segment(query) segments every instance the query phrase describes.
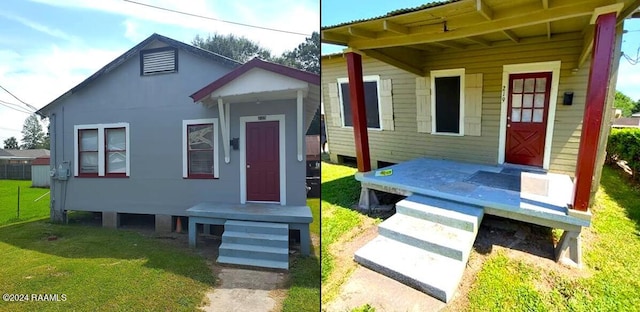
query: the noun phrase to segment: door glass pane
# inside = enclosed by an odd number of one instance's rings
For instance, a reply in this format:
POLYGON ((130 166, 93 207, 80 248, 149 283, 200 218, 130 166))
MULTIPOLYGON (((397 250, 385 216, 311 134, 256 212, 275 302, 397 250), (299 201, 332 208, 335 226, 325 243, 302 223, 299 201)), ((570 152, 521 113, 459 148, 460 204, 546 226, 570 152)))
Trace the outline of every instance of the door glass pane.
POLYGON ((543 121, 543 117, 544 109, 534 109, 533 114, 533 122, 541 122, 543 121))
POLYGON ((125 128, 118 128, 116 129, 106 129, 107 143, 107 150, 125 150, 125 142, 126 138, 125 133, 125 128))
POLYGON ((534 105, 536 108, 540 108, 544 107, 545 94, 543 93, 536 93, 534 99, 534 105))
POLYGON ((517 93, 521 93, 523 89, 523 80, 521 79, 514 79, 513 82, 513 91, 511 92, 517 93))
POLYGON ((512 107, 521 107, 522 98, 522 94, 512 94, 512 107))
POLYGON ((521 109, 517 108, 513 108, 512 111, 511 118, 512 122, 520 122, 520 119, 521 109))
POLYGON ((544 78, 536 78, 536 83, 535 92, 545 92, 546 86, 546 77, 542 77, 544 78))
POLYGON ((534 90, 535 79, 533 78, 526 78, 524 84, 524 92, 533 92, 534 90))
POLYGON ((189 174, 213 174, 213 151, 193 151, 189 152, 189 174))
POLYGON ((533 94, 524 94, 523 101, 523 107, 528 108, 532 107, 533 103, 533 94))
POLYGON ((97 129, 91 129, 89 130, 80 130, 80 151, 97 151, 98 149, 98 133, 97 129))
POLYGON ((111 152, 107 153, 107 173, 125 173, 126 171, 126 152, 111 152))
POLYGON ((208 149, 213 149, 213 128, 212 124, 206 124, 204 125, 192 125, 188 126, 188 131, 189 147, 188 145, 189 150, 208 149))
POLYGON ((80 156, 81 160, 80 163, 80 172, 85 173, 97 173, 98 171, 98 152, 82 152, 80 156))
POLYGON ((530 109, 523 109, 522 114, 522 122, 531 122, 532 118, 532 110, 530 109))

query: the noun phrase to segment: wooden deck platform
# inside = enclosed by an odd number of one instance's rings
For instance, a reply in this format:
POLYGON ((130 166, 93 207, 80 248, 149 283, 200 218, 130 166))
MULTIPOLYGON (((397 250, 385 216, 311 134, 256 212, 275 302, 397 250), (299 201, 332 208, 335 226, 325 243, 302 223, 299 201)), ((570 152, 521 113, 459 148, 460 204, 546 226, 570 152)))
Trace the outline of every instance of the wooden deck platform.
POLYGON ((289 224, 289 229, 298 230, 300 233, 300 246, 302 255, 309 255, 311 241, 310 237, 309 226, 313 219, 309 206, 283 206, 275 204, 261 204, 255 203, 239 204, 208 202, 202 202, 186 210, 189 221, 189 245, 195 248, 197 235, 196 230, 197 224, 223 225, 228 220, 254 221, 261 222, 284 223, 289 224))

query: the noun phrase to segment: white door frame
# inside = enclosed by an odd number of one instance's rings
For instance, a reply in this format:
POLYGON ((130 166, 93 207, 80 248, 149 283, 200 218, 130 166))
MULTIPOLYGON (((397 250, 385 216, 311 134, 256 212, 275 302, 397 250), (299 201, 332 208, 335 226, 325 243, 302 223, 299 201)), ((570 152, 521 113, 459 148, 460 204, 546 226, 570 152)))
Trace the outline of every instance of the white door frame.
POLYGON ((552 77, 548 111, 544 153, 543 162, 543 169, 548 170, 550 165, 550 160, 554 127, 560 74, 561 61, 544 62, 504 65, 503 68, 500 122, 498 157, 498 163, 503 164, 505 160, 507 114, 509 90, 509 76, 512 74, 528 73, 547 72, 552 72, 552 77))
POLYGON ((280 200, 280 204, 284 206, 286 203, 286 163, 285 124, 285 115, 280 114, 278 115, 244 116, 240 117, 240 136, 239 140, 240 156, 240 200, 241 204, 245 204, 247 201, 247 193, 246 184, 247 180, 246 175, 246 124, 250 122, 256 122, 279 121, 279 160, 280 200))

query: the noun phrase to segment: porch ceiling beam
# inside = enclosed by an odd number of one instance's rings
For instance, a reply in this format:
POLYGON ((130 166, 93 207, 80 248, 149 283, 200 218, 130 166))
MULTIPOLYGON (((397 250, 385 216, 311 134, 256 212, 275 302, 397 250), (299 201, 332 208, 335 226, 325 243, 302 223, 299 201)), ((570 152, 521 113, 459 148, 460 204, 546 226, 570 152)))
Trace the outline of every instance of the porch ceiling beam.
POLYGON ((578 67, 580 68, 584 65, 592 51, 594 39, 594 26, 590 24, 586 30, 585 29, 583 48, 578 59, 578 67))
POLYGON ((511 30, 502 30, 502 33, 508 38, 512 41, 516 43, 518 43, 520 39, 520 38, 515 35, 511 30))
POLYGON ((491 46, 492 43, 490 41, 477 37, 468 37, 467 39, 476 43, 480 44, 484 46, 491 46))
POLYGON ((618 16, 617 17, 617 21, 616 25, 617 25, 621 24, 624 20, 636 11, 639 6, 640 8, 640 0, 636 0, 630 4, 626 9, 622 10, 618 16))
POLYGON ((493 18, 493 10, 483 1, 485 0, 476 0, 476 10, 484 17, 488 20, 492 20, 493 18))
POLYGON ((569 2, 562 6, 557 6, 544 10, 538 4, 518 9, 520 13, 508 14, 511 12, 504 12, 499 15, 508 17, 497 18, 487 21, 454 29, 450 29, 446 33, 441 30, 423 31, 412 31, 412 33, 401 37, 386 37, 374 39, 361 39, 355 38, 348 43, 351 47, 359 49, 368 49, 389 47, 413 44, 427 43, 465 38, 472 36, 476 36, 493 33, 499 31, 534 25, 582 16, 589 16, 593 14, 593 9, 603 2, 598 0, 594 1, 574 2, 569 2))
POLYGON ((466 46, 465 45, 454 42, 449 41, 445 41, 443 42, 437 42, 433 43, 433 44, 447 48, 462 49, 466 48, 466 46))
POLYGON ((542 0, 542 3, 543 9, 549 9, 549 0, 542 0))
POLYGON ((377 37, 376 36, 375 32, 373 32, 366 30, 353 27, 348 27, 348 31, 352 36, 357 37, 369 39, 374 39, 377 37))
MULTIPOLYGON (((395 57, 389 55, 377 50, 367 50, 362 52, 366 55, 373 58, 377 59, 383 62, 404 70, 419 76, 422 76, 424 73, 421 69, 395 57)), ((408 52, 402 54, 409 56, 416 53, 407 53, 413 51, 407 51, 410 49, 406 49, 402 48, 408 52)))
POLYGON ((342 44, 347 44, 349 41, 349 37, 345 35, 337 34, 332 32, 322 31, 321 33, 322 41, 323 43, 342 44))
POLYGON ((405 26, 386 20, 384 20, 383 23, 383 30, 393 32, 399 34, 408 34, 409 32, 409 28, 405 26))

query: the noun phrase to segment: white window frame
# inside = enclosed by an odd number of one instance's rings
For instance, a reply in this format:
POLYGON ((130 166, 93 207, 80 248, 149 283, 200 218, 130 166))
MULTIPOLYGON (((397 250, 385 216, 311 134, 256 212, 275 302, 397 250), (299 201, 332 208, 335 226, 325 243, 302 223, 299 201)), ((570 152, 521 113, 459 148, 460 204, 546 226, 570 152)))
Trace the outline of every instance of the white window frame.
POLYGON ((430 72, 431 96, 431 112, 432 128, 431 134, 435 135, 456 136, 464 136, 464 118, 465 96, 465 68, 457 68, 459 69, 435 70, 430 72), (436 115, 436 93, 435 78, 452 77, 457 77, 460 76, 460 91, 459 126, 459 133, 439 132, 436 131, 437 127, 436 126, 437 122, 436 115))
POLYGON ((126 139, 125 145, 126 151, 126 167, 125 176, 130 177, 130 156, 131 152, 130 147, 130 138, 129 123, 123 122, 117 123, 99 124, 74 125, 74 157, 77 159, 74 162, 74 176, 79 176, 79 140, 78 142, 79 134, 79 130, 97 129, 98 135, 98 177, 104 177, 106 168, 105 157, 105 129, 116 128, 124 128, 126 139))
POLYGON ((212 124, 213 130, 213 149, 214 147, 213 156, 213 163, 214 167, 213 174, 213 178, 215 179, 219 178, 219 158, 218 129, 218 118, 209 118, 205 119, 198 119, 182 120, 182 155, 183 161, 182 165, 183 169, 183 178, 189 178, 188 171, 188 148, 187 129, 189 125, 212 124))
MULTIPOLYGON (((379 128, 372 128, 367 126, 368 130, 380 131, 384 130, 383 125, 381 113, 382 107, 381 108, 380 85, 380 75, 368 75, 363 77, 363 82, 376 82, 377 98, 378 114, 379 124, 379 128)), ((345 125, 345 115, 344 111, 345 109, 345 105, 343 99, 341 84, 345 83, 349 83, 349 79, 345 77, 340 77, 342 78, 337 78, 339 100, 341 108, 341 119, 343 128, 353 128, 353 126, 349 126, 345 125)))

